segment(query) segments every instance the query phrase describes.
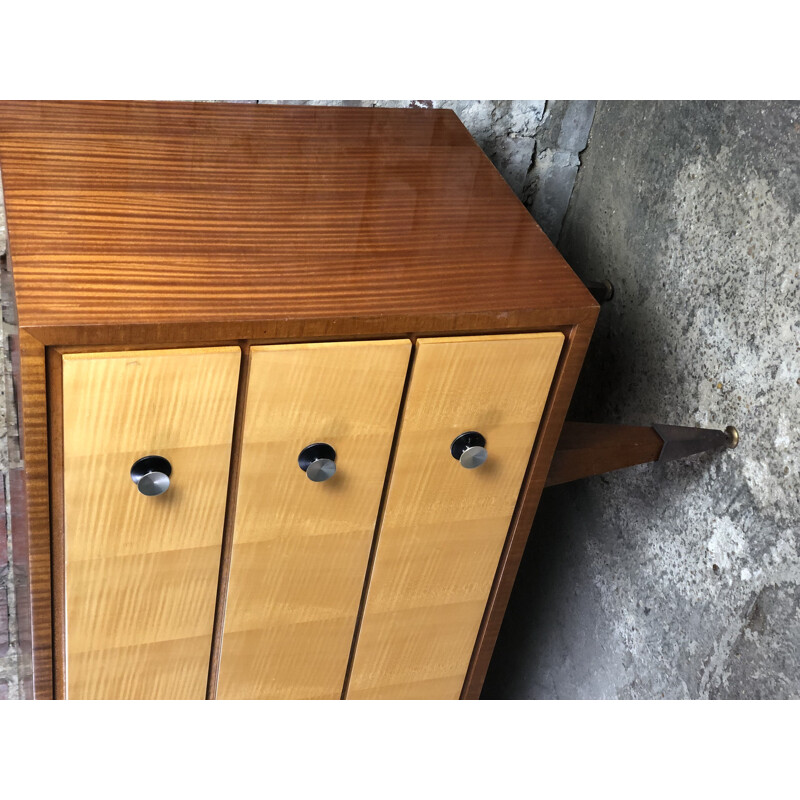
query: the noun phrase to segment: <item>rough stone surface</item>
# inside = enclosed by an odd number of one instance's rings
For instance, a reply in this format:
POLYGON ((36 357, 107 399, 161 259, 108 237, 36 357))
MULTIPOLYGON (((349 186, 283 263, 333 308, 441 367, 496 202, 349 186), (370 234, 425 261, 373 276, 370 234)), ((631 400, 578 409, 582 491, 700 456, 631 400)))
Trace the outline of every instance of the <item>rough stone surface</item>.
MULTIPOLYGON (((0 255, 0 304, 2 308, 2 335, 0 345, 2 349, 3 373, 0 377, 0 513, 2 517, 0 521, 0 699, 24 699, 24 682, 29 676, 21 676, 15 589, 15 568, 10 524, 11 520, 8 490, 9 449, 14 449, 13 467, 19 466, 18 435, 16 428, 16 417, 14 413, 8 414, 8 397, 6 391, 11 371, 9 335, 16 330, 16 320, 5 291, 5 259, 0 255), (9 418, 14 429, 13 435, 9 438, 8 423, 9 418)), ((0 200, 0 214, 4 211, 0 200)), ((0 184, 0 199, 2 194, 0 184)))
POLYGON ((551 101, 537 134, 535 156, 529 168, 522 199, 551 241, 557 242, 572 193, 580 162, 580 153, 586 148, 596 105, 596 101, 551 101))
POLYGON ((0 257, 5 255, 7 244, 7 232, 5 210, 3 200, 3 194, 2 179, 0 175, 0 257))
POLYGON ((534 152, 537 131, 542 121, 545 111, 545 101, 432 101, 433 107, 449 108, 454 111, 479 145, 518 196, 522 197, 534 152))
POLYGON ((567 698, 800 698, 800 474, 800 105, 793 103, 635 103, 599 103, 560 242, 561 249, 581 278, 610 278, 617 293, 604 308, 569 416, 578 420, 640 424, 659 422, 720 428, 734 423, 742 434, 739 448, 678 462, 642 466, 546 490, 485 687, 484 697, 567 698))
MULTIPOLYGON (((13 559, 9 558, 11 550, 11 536, 7 521, 11 517, 7 501, 6 485, 8 466, 8 442, 6 420, 5 380, 0 378, 0 499, 0 512, 3 516, 0 522, 0 700, 20 698, 20 684, 18 672, 16 629, 16 611, 13 580, 13 559)), ((5 211, 2 200, 2 181, 0 176, 0 267, 2 267, 6 248, 6 226, 5 211)), ((6 332, 4 329, 0 338, 2 342, 4 373, 10 366, 6 357, 6 332)))

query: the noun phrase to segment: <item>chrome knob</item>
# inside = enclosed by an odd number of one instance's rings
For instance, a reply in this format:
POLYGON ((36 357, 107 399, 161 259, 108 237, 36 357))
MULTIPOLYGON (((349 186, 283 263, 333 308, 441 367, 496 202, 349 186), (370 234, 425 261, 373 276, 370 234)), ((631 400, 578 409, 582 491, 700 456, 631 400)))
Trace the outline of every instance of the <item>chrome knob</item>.
POLYGON ((312 482, 322 482, 332 478, 336 471, 336 453, 333 447, 326 443, 314 443, 304 448, 299 454, 298 461, 300 467, 312 482))
POLYGON ((158 456, 146 456, 136 461, 131 468, 131 478, 136 485, 139 492, 147 496, 155 496, 165 493, 169 487, 172 468, 170 462, 165 458, 158 456))
POLYGON ((450 448, 452 457, 460 462, 462 467, 469 469, 473 469, 482 465, 487 459, 488 453, 485 447, 486 441, 482 435, 476 431, 469 431, 459 435, 452 443, 450 448))

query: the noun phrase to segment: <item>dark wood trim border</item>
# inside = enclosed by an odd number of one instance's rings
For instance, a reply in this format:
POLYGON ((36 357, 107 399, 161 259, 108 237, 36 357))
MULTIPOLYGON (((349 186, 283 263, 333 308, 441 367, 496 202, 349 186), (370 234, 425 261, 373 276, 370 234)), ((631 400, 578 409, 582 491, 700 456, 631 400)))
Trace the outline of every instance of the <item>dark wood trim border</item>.
POLYGON ((599 309, 587 291, 587 304, 571 308, 555 307, 543 310, 519 309, 500 314, 493 312, 466 312, 459 314, 410 313, 383 317, 357 316, 342 318, 298 318, 256 321, 209 322, 199 325, 183 322, 106 326, 100 325, 76 328, 66 327, 30 327, 25 329, 46 346, 58 346, 62 352, 93 352, 105 350, 144 349, 167 347, 215 346, 222 344, 236 344, 245 339, 251 345, 325 341, 340 341, 422 337, 508 334, 557 330, 584 320, 595 319, 599 309))
POLYGON ((24 329, 19 331, 20 373, 18 405, 20 412, 20 446, 24 471, 25 493, 19 497, 12 497, 12 504, 17 503, 20 512, 14 515, 24 523, 20 534, 26 537, 28 546, 28 562, 27 566, 28 590, 25 594, 29 598, 31 627, 31 654, 34 699, 52 699, 54 695, 53 668, 53 642, 51 576, 50 521, 48 434, 45 347, 24 329))
POLYGON ((49 481, 51 548, 51 577, 53 642, 53 699, 66 699, 66 676, 67 672, 66 649, 66 599, 64 503, 63 422, 62 404, 63 388, 63 377, 62 354, 57 348, 47 347, 46 352, 47 386, 47 407, 49 434, 49 481))

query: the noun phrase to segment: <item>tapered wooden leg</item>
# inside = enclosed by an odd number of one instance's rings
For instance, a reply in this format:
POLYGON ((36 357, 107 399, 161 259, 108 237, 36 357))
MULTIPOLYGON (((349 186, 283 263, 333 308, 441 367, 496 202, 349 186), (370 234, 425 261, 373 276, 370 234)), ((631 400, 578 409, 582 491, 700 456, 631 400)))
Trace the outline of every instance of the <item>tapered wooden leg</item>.
POLYGON ((732 426, 719 430, 655 424, 651 426, 632 426, 568 422, 564 424, 545 486, 551 486, 644 463, 681 458, 694 454, 724 447, 735 447, 738 443, 738 431, 732 426))

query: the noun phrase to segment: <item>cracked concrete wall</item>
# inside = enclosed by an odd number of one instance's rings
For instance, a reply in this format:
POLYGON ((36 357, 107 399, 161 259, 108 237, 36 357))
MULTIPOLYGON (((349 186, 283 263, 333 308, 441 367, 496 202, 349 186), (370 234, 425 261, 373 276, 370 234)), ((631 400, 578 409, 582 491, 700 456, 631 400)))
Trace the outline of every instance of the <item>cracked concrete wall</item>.
POLYGON ((580 155, 586 147, 595 111, 596 101, 556 101, 548 103, 547 114, 537 132, 535 157, 531 163, 522 197, 523 201, 551 241, 557 244, 580 164, 580 155))
POLYGON ((655 698, 799 698, 800 690, 800 218, 800 106, 796 103, 599 103, 560 241, 561 250, 582 278, 609 277, 617 295, 603 309, 570 413, 571 419, 635 424, 668 423, 720 428, 734 423, 742 435, 738 449, 665 464, 647 465, 546 490, 486 685, 486 697, 655 698))
MULTIPOLYGON (((6 395, 6 377, 10 372, 10 361, 8 345, 8 334, 14 327, 9 324, 7 303, 2 302, 2 335, 1 339, 3 364, 3 373, 0 379, 0 511, 4 516, 0 521, 0 699, 20 699, 23 695, 19 672, 19 647, 17 631, 13 552, 10 525, 10 506, 8 502, 8 468, 9 464, 6 395)), ((5 212, 2 201, 2 181, 0 177, 0 271, 3 266, 6 244, 5 212)), ((0 300, 4 300, 3 294, 0 290, 0 300)))
POLYGON ((7 244, 7 232, 5 210, 3 202, 2 176, 0 174, 0 257, 4 257, 7 244))

